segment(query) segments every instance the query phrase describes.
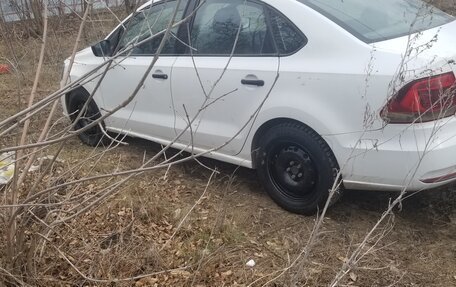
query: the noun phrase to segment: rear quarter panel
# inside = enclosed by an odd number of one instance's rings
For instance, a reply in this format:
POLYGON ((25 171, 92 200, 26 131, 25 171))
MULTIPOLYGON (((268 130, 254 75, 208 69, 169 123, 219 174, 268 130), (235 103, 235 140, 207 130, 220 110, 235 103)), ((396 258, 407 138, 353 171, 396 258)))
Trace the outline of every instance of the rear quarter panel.
MULTIPOLYGON (((290 118, 301 122, 309 126, 322 136, 332 148, 340 165, 347 162, 351 155, 351 149, 364 141, 373 142, 378 139, 369 138, 371 131, 379 131, 385 127, 385 123, 380 117, 380 112, 392 95, 407 82, 434 73, 448 71, 449 67, 446 56, 454 55, 447 51, 456 45, 452 45, 455 40, 454 36, 449 37, 455 29, 449 27, 437 28, 432 32, 419 34, 416 42, 403 41, 409 37, 390 40, 391 43, 383 43, 367 44, 356 38, 345 30, 317 12, 297 1, 284 1, 279 4, 266 0, 289 18, 304 32, 308 39, 308 44, 296 54, 281 58, 280 66, 280 78, 260 114, 254 127, 254 131, 264 123, 275 118, 290 118), (412 49, 430 41, 437 31, 443 39, 425 52, 419 49, 405 57, 409 43, 412 49)), ((250 156, 250 149, 243 149, 243 157, 250 156)), ((249 136, 248 143, 252 143, 253 135, 249 136)))
MULTIPOLYGON (((308 39, 307 45, 295 54, 285 57, 281 57, 279 79, 257 120, 254 127, 254 131, 264 123, 275 118, 290 118, 301 122, 309 126, 325 138, 333 149, 337 149, 337 145, 330 136, 336 134, 357 133, 366 129, 376 129, 381 128, 383 123, 379 118, 379 111, 386 101, 388 94, 388 86, 395 70, 391 68, 382 68, 377 66, 377 57, 382 57, 382 63, 389 67, 397 67, 399 60, 396 55, 377 54, 371 46, 361 41, 317 12, 296 1, 284 1, 283 5, 274 5, 279 11, 286 15, 301 29, 308 39)), ((250 155, 250 150, 244 149, 244 156, 250 155)), ((248 144, 252 141, 253 135, 249 135, 248 144)), ((340 157, 336 150, 336 155, 340 157)))

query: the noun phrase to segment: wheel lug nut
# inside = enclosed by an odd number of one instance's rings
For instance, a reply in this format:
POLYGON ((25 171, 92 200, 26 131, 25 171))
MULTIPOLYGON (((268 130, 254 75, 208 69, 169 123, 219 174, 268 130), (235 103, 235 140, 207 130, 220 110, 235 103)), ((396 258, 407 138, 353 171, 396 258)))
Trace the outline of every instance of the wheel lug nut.
POLYGON ((293 175, 290 177, 294 180, 296 177, 297 176, 293 175))
POLYGON ((298 176, 300 178, 302 178, 303 174, 301 173, 299 173, 298 176))
POLYGON ((291 170, 291 168, 289 167, 285 170, 288 172, 292 171, 291 170))
POLYGON ((293 161, 292 161, 290 162, 290 166, 292 166, 296 163, 293 161))

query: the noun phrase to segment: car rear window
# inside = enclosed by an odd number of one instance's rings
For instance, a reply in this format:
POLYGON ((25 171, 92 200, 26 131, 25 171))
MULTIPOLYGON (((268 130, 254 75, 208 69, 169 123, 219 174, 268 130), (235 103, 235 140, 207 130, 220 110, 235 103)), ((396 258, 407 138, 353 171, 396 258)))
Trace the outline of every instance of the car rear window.
POLYGON ((330 19, 363 41, 369 43, 377 42, 407 35, 443 25, 455 19, 451 16, 431 5, 419 0, 384 0, 380 1, 362 0, 298 0, 316 10, 330 19))

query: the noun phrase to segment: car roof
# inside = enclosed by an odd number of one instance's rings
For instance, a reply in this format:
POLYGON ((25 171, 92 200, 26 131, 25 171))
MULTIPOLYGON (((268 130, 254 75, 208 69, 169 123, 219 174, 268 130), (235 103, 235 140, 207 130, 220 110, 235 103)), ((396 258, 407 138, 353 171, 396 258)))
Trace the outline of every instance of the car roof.
POLYGON ((148 1, 144 4, 140 6, 137 10, 138 11, 139 11, 150 5, 154 3, 158 3, 164 1, 162 0, 150 0, 148 1))

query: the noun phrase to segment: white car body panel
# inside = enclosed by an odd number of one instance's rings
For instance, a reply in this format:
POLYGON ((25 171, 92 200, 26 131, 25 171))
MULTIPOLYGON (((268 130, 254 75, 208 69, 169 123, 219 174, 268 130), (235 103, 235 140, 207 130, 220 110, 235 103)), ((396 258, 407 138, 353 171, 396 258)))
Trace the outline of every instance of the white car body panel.
POLYGON ((192 126, 192 137, 189 128, 179 141, 190 145, 192 139, 196 146, 206 149, 222 147, 220 151, 225 154, 232 156, 238 155, 245 143, 254 119, 253 117, 272 87, 278 70, 278 57, 252 57, 247 61, 241 57, 235 57, 230 60, 225 57, 200 57, 194 58, 194 65, 191 57, 179 57, 173 68, 173 77, 172 81, 174 102, 181 104, 176 106, 176 133, 182 132, 188 125, 186 112, 191 120, 199 113, 192 126), (241 85, 241 79, 259 79, 265 81, 265 85, 261 87, 241 85), (196 66, 200 77, 203 81, 199 82, 195 67, 196 66), (200 112, 201 106, 207 106, 207 108, 200 112), (185 104, 186 111, 182 108, 185 104))
MULTIPOLYGON (((169 96, 171 87, 170 81, 162 79, 155 79, 149 74, 143 86, 133 100, 124 108, 115 113, 105 121, 106 125, 121 130, 123 134, 132 131, 141 134, 171 140, 175 135, 169 134, 169 130, 173 128, 173 117, 171 111, 171 100, 169 96)), ((102 83, 98 94, 104 104, 104 108, 109 111, 122 104, 131 95, 153 59, 153 57, 129 57, 116 66, 107 74, 105 79, 102 83), (120 83, 118 86, 111 83, 120 83)), ((176 57, 163 57, 158 59, 150 74, 169 74, 176 57)))
MULTIPOLYGON (((233 57, 225 73, 209 101, 217 100, 203 112, 192 125, 193 136, 187 131, 173 146, 197 153, 206 152, 208 157, 247 167, 252 168, 252 144, 256 131, 264 124, 277 119, 291 119, 308 125, 327 141, 340 165, 345 188, 399 190, 407 186, 409 190, 426 189, 446 183, 425 184, 420 179, 439 177, 456 171, 456 118, 451 117, 429 123, 409 125, 385 125, 379 114, 394 90, 390 86, 402 63, 408 45, 418 46, 433 41, 430 48, 408 58, 407 69, 414 72, 405 73, 404 81, 396 84, 398 88, 415 79, 456 70, 454 63, 456 56, 456 21, 421 33, 414 41, 415 35, 369 44, 363 42, 324 16, 303 4, 293 0, 281 1, 263 0, 285 15, 310 39, 306 46, 293 55, 277 58, 260 57, 256 58, 233 57), (241 86, 240 81, 247 76, 265 80, 265 87, 241 86), (278 80, 255 118, 250 118, 273 85, 278 67, 280 67, 278 80), (232 91, 236 92, 218 100, 215 99, 232 91), (216 152, 208 152, 218 146, 224 146, 216 152), (419 166, 416 172, 409 173, 419 166), (192 140, 196 147, 191 147, 192 140)), ((149 78, 133 102, 106 120, 106 127, 110 130, 166 144, 170 143, 188 124, 188 117, 196 115, 205 97, 197 78, 191 57, 161 56, 151 73, 159 71, 171 75, 171 80, 163 81, 149 78)), ((115 67, 93 98, 103 110, 110 110, 131 95, 145 69, 152 62, 152 57, 132 57, 115 67)), ((212 57, 195 57, 195 63, 205 90, 209 91, 223 70, 228 58, 212 57)), ((104 60, 94 56, 89 48, 80 52, 71 71, 71 81, 77 79, 104 60)), ((86 91, 93 92, 96 81, 83 84, 86 91)))

